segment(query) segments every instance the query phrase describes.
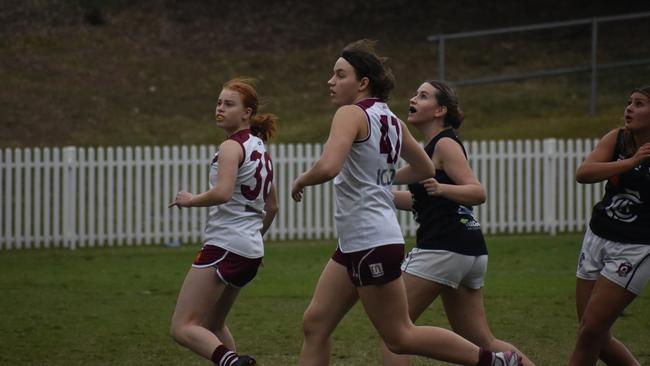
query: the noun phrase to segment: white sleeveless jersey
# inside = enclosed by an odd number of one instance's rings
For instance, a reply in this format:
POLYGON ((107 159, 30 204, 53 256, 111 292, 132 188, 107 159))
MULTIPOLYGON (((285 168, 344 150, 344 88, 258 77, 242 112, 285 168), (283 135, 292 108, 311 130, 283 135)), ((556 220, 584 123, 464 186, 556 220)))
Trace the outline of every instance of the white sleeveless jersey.
POLYGON ((341 170, 334 180, 336 207, 335 220, 339 238, 339 249, 345 253, 354 252, 388 244, 403 244, 404 240, 397 219, 391 187, 395 177, 395 166, 399 158, 402 141, 401 123, 384 102, 375 98, 361 100, 357 105, 364 110, 367 117, 369 134, 366 139, 354 142, 341 170))
MULTIPOLYGON (((273 168, 271 159, 261 139, 250 134, 250 129, 237 132, 228 138, 240 144, 244 154, 244 158, 238 169, 234 190, 231 200, 219 205, 210 207, 204 234, 204 245, 214 245, 248 258, 258 258, 263 256, 264 252, 262 237, 260 231, 265 213, 264 208, 266 199, 270 191, 273 177, 273 168)), ((209 179, 211 189, 215 185, 218 172, 218 152, 212 160, 209 179)))

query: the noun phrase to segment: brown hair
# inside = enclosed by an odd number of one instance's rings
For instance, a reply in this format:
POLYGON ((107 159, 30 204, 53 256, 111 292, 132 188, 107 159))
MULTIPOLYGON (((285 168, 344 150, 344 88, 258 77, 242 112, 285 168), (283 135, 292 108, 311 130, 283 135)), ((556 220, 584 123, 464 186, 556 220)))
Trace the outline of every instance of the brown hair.
POLYGON ((354 68, 358 81, 367 76, 369 80, 370 93, 372 97, 377 97, 383 101, 387 101, 390 93, 395 85, 395 80, 390 68, 385 65, 387 58, 378 56, 374 49, 377 42, 373 40, 363 39, 351 43, 345 46, 340 56, 350 63, 354 68))
MULTIPOLYGON (((623 134, 623 146, 622 146, 625 156, 630 157, 634 155, 637 151, 639 147, 633 137, 632 132, 627 129, 624 129, 623 134)), ((644 86, 633 90, 630 94, 637 92, 642 94, 649 98, 650 98, 650 85, 644 86)))
POLYGON ((233 90, 241 95, 244 106, 252 109, 250 130, 252 134, 266 142, 271 137, 274 135, 277 129, 276 125, 278 119, 276 115, 272 114, 265 114, 257 115, 257 112, 260 105, 258 94, 254 87, 255 79, 251 78, 240 77, 230 80, 223 85, 223 89, 233 90))
POLYGON ((633 92, 638 92, 643 94, 649 98, 650 98, 650 85, 642 87, 641 87, 634 90, 633 92))
POLYGON ((426 82, 433 86, 436 91, 436 95, 435 96, 439 105, 447 108, 447 112, 444 118, 444 126, 446 127, 450 126, 455 129, 459 128, 464 118, 464 113, 460 110, 458 98, 455 92, 448 84, 443 81, 433 80, 429 80, 426 82))

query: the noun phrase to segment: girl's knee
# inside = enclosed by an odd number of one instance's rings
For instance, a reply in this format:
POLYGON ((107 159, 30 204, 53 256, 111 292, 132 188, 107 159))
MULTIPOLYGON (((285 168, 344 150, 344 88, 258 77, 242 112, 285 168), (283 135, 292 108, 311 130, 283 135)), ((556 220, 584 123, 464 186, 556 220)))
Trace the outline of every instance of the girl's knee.
POLYGON ((192 323, 182 321, 176 318, 173 318, 170 327, 170 335, 174 341, 181 345, 186 345, 188 341, 187 340, 188 338, 187 333, 187 329, 192 323))
POLYGON ((382 335, 382 339, 390 351, 396 354, 409 354, 413 353, 410 339, 411 333, 406 329, 400 330, 402 331, 397 330, 387 335, 382 335))
POLYGON ((392 353, 399 354, 409 354, 413 353, 410 346, 408 342, 407 343, 404 339, 396 338, 389 341, 384 340, 385 343, 387 347, 392 353))
POLYGON ((585 321, 581 321, 578 337, 584 342, 599 342, 607 339, 608 335, 608 329, 600 324, 593 322, 585 321))
POLYGON ((180 344, 184 344, 183 329, 183 327, 179 324, 172 322, 171 326, 170 327, 170 335, 175 342, 180 344))
POLYGON ((324 317, 319 312, 309 308, 303 313, 303 320, 302 324, 303 332, 306 336, 318 335, 316 334, 322 333, 322 329, 325 327, 324 321, 324 317))

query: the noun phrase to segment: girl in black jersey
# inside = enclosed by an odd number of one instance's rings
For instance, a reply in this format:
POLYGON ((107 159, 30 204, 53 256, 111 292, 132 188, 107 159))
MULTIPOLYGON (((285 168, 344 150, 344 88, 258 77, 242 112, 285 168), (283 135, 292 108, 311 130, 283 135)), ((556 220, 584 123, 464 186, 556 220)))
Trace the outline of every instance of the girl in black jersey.
POLYGON ((650 85, 631 92, 628 104, 624 112, 625 126, 606 133, 576 172, 576 180, 580 183, 594 183, 607 181, 603 199, 594 206, 591 219, 584 238, 578 264, 576 290, 576 304, 580 327, 574 350, 569 365, 595 365, 599 358, 609 365, 641 365, 628 349, 610 333, 610 328, 622 312, 641 292, 650 278, 650 85))
MULTIPOLYGON (((420 130, 427 144, 425 149, 437 168, 435 177, 417 184, 409 184, 409 191, 394 191, 394 201, 397 209, 412 210, 418 223, 417 236, 417 245, 405 259, 402 268, 411 319, 415 321, 437 297, 441 295, 449 321, 454 331, 480 347, 494 351, 516 350, 515 346, 495 338, 489 328, 484 310, 481 290, 487 267, 487 250, 479 224, 473 215, 471 206, 483 203, 485 199, 485 191, 468 164, 466 153, 454 130, 460 126, 463 118, 455 93, 446 83, 438 81, 427 81, 419 87, 416 94, 410 101, 408 122, 420 130)), ((383 346, 383 364, 393 366, 409 365, 410 357, 392 353, 383 346)), ((525 365, 534 365, 519 350, 525 365)))

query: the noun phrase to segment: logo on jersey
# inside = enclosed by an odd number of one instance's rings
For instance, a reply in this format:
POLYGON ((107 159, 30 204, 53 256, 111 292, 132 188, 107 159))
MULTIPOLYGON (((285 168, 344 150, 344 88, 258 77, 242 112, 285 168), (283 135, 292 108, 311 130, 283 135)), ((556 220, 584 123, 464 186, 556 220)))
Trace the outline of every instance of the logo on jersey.
POLYGON ((479 230, 481 226, 479 222, 472 218, 473 219, 466 218, 462 218, 459 220, 462 225, 464 225, 467 230, 479 230))
POLYGON ((458 215, 460 215, 460 223, 464 225, 467 230, 479 230, 481 226, 479 222, 475 218, 473 214, 473 210, 469 207, 463 205, 459 205, 457 212, 458 215))
POLYGON ((371 275, 374 278, 378 278, 383 276, 384 274, 383 267, 382 263, 376 263, 372 264, 369 264, 369 267, 371 275))
POLYGON ((639 192, 626 189, 626 193, 617 194, 612 197, 611 203, 605 210, 609 217, 616 220, 629 223, 635 221, 639 216, 631 210, 634 206, 642 204, 639 192))
POLYGON ((625 262, 620 265, 617 271, 618 275, 621 277, 627 277, 630 272, 632 271, 633 267, 631 263, 627 262, 625 262))
POLYGON ((396 172, 397 171, 393 168, 390 168, 386 169, 378 169, 377 172, 376 184, 384 186, 391 185, 393 184, 395 178, 396 172))

